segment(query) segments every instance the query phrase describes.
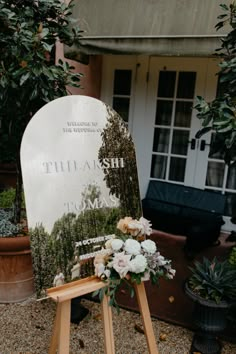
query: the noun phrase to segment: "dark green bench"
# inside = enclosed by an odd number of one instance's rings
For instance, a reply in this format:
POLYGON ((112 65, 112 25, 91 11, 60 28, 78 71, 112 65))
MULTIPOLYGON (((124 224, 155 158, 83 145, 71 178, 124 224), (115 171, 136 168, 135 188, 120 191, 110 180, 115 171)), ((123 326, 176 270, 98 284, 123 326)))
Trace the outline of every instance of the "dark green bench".
POLYGON ((224 223, 222 215, 224 214, 225 202, 225 196, 220 193, 212 191, 199 189, 166 182, 151 180, 149 184, 146 196, 142 201, 143 213, 146 218, 151 220, 153 229, 155 229, 174 234, 182 235, 187 237, 186 242, 186 251, 189 253, 196 252, 204 248, 212 245, 216 243, 220 233, 221 228, 224 223))

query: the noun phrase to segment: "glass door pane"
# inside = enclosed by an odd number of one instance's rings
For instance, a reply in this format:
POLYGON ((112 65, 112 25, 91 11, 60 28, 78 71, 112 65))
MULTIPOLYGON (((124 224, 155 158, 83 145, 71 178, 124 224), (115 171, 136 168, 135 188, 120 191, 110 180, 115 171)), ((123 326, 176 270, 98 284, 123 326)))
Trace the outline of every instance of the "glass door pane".
POLYGON ((217 151, 216 153, 214 150, 214 143, 216 143, 214 132, 211 137, 211 142, 212 146, 208 158, 207 170, 205 187, 210 190, 213 190, 217 192, 222 193, 226 195, 226 201, 225 216, 233 217, 231 216, 235 214, 235 224, 236 222, 236 201, 235 203, 236 197, 236 166, 233 164, 229 166, 225 164, 222 153, 217 151))
POLYGON ((114 109, 118 112, 125 122, 128 122, 130 106, 131 85, 132 81, 132 70, 126 70, 116 69, 114 72, 114 78, 113 97, 113 101, 112 105, 114 109))
POLYGON ((189 141, 190 137, 192 110, 195 88, 196 76, 196 72, 192 71, 187 72, 174 70, 159 70, 159 79, 157 89, 155 120, 153 144, 151 172, 151 178, 155 178, 177 182, 184 183, 189 141))

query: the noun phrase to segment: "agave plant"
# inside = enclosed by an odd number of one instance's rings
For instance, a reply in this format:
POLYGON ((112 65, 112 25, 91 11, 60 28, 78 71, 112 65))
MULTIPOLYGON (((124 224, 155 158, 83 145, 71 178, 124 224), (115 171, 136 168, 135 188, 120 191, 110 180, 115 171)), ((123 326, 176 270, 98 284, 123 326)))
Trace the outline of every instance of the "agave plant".
POLYGON ((189 267, 192 273, 188 281, 188 285, 192 291, 201 297, 205 299, 214 301, 218 304, 222 301, 232 301, 236 299, 236 268, 234 268, 229 264, 228 260, 220 261, 216 257, 211 261, 204 257, 202 263, 197 261, 194 263, 195 267, 189 267))

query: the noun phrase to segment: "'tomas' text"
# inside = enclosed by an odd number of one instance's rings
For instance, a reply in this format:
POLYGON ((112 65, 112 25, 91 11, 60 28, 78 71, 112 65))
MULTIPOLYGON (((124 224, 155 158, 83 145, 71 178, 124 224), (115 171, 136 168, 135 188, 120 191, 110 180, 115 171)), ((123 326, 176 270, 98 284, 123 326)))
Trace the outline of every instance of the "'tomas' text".
POLYGON ((119 202, 117 198, 111 195, 110 195, 108 199, 104 197, 100 198, 96 198, 93 200, 89 199, 78 202, 68 202, 64 203, 65 209, 66 207, 66 212, 81 212, 87 210, 92 210, 106 208, 115 208, 119 206, 119 202))

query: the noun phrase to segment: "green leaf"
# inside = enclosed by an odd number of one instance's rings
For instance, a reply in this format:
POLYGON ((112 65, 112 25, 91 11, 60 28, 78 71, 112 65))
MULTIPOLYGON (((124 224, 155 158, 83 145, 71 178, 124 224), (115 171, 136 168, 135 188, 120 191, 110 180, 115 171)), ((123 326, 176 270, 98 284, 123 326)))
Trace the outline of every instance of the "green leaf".
POLYGON ((20 82, 20 86, 21 86, 27 81, 30 76, 30 72, 27 72, 27 73, 21 76, 20 82))
POLYGON ((101 289, 97 290, 92 293, 92 297, 95 297, 99 294, 100 290, 101 289))
POLYGON ((199 139, 205 134, 212 130, 212 127, 205 127, 203 128, 196 133, 195 138, 198 139, 199 139))
POLYGON ((219 6, 224 10, 229 11, 229 7, 225 4, 221 3, 219 6))
POLYGON ((48 44, 47 42, 43 41, 42 40, 42 45, 45 50, 46 51, 51 52, 55 45, 54 43, 52 44, 48 44))

